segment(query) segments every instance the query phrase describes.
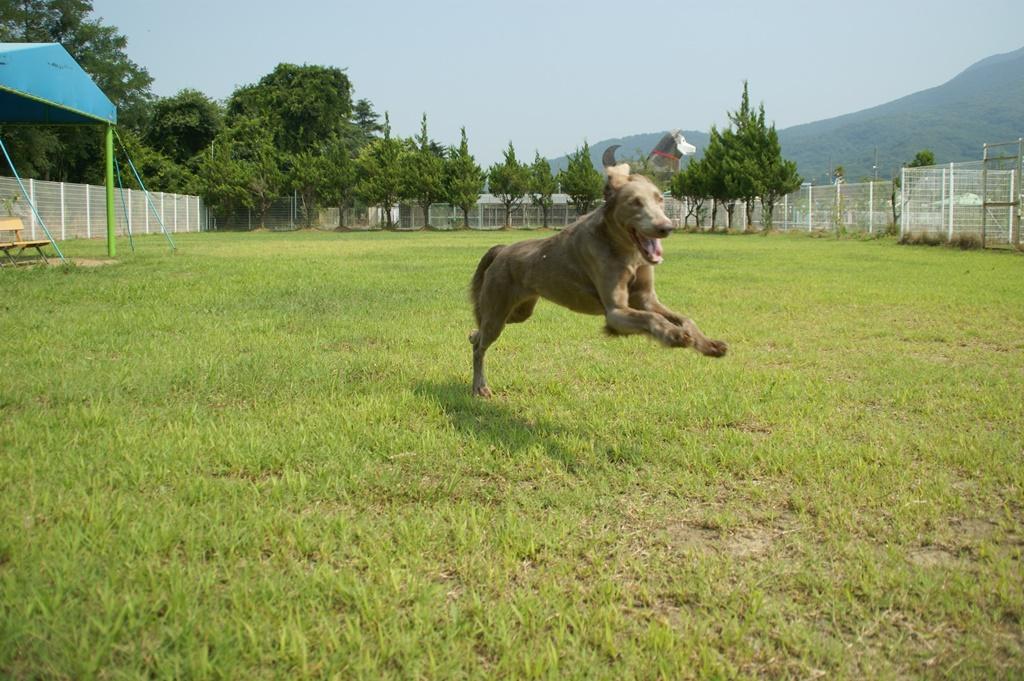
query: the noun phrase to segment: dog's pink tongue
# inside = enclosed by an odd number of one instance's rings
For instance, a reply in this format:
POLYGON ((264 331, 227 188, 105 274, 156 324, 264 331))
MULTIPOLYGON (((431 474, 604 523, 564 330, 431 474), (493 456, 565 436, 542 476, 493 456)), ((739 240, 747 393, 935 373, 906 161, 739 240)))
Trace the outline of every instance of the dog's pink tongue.
POLYGON ((660 263, 663 259, 663 253, 660 239, 646 239, 644 245, 650 260, 654 263, 660 263))

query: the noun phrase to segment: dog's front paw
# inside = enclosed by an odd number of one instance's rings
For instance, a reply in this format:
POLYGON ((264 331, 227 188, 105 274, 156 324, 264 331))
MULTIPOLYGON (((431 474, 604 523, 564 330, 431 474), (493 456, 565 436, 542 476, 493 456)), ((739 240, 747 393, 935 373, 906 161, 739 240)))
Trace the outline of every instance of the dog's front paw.
POLYGON ((721 357, 727 354, 728 347, 724 341, 718 340, 709 340, 701 347, 701 351, 705 356, 714 357, 721 357))
POLYGON ((665 344, 671 347, 688 347, 692 345, 692 337, 688 331, 680 327, 671 327, 665 335, 665 344))
POLYGON ((478 387, 474 387, 473 392, 473 397, 488 398, 492 398, 492 392, 488 386, 484 385, 478 387))

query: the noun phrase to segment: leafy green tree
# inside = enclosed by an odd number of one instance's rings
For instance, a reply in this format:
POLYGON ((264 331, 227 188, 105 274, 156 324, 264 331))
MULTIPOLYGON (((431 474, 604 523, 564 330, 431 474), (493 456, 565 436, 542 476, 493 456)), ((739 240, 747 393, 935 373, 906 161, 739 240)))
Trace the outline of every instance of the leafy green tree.
MULTIPOLYGON (((125 130, 118 133, 130 158, 143 179, 146 187, 149 191, 155 191, 192 194, 199 192, 201 185, 192 165, 179 163, 165 154, 145 144, 139 135, 131 130, 125 130)), ((116 149, 117 157, 121 165, 121 179, 124 186, 136 189, 141 188, 120 151, 116 149)))
POLYGON ((930 149, 924 149, 917 152, 913 160, 906 165, 911 168, 932 166, 935 165, 935 155, 930 149))
POLYGON ((511 142, 504 153, 504 162, 493 164, 488 171, 488 181, 490 190, 505 207, 505 228, 509 228, 511 224, 511 215, 513 210, 520 205, 529 188, 530 176, 529 167, 519 162, 516 157, 514 148, 511 142))
POLYGON ((557 179, 562 191, 568 195, 578 215, 582 215, 590 211, 595 202, 599 200, 603 193, 604 182, 601 174, 594 167, 590 157, 589 143, 584 142, 583 146, 567 156, 568 163, 566 168, 560 172, 557 179))
POLYGON ((290 156, 288 164, 287 186, 295 191, 301 201, 301 208, 305 226, 312 226, 314 218, 318 215, 318 200, 326 188, 329 180, 329 161, 324 155, 310 151, 304 151, 290 156))
POLYGON ((695 218, 695 225, 700 227, 700 217, 703 211, 703 205, 710 194, 707 167, 704 161, 694 159, 685 168, 674 175, 670 183, 670 191, 672 196, 686 204, 686 212, 683 223, 684 228, 691 216, 695 218))
POLYGON ((399 201, 401 194, 401 183, 400 162, 404 146, 402 142, 391 137, 389 117, 386 113, 382 132, 383 136, 372 141, 362 148, 356 161, 357 181, 355 188, 356 195, 368 205, 381 207, 384 214, 386 229, 392 229, 394 225, 390 209, 399 201))
POLYGON ((449 150, 448 159, 445 165, 445 183, 447 200, 462 211, 464 227, 469 228, 469 211, 475 206, 484 187, 486 179, 486 175, 469 152, 466 130, 464 125, 461 129, 461 140, 458 148, 453 147, 449 150))
POLYGON ((145 140, 151 147, 179 164, 187 164, 199 152, 206 149, 222 128, 222 113, 218 104, 199 91, 185 88, 173 96, 157 100, 153 106, 152 114, 146 127, 145 140))
POLYGON ((264 224, 266 215, 273 201, 278 198, 286 185, 286 176, 282 169, 282 161, 270 128, 264 119, 247 117, 236 119, 233 124, 216 137, 208 153, 204 155, 199 165, 199 172, 203 187, 203 198, 211 205, 226 212, 241 207, 255 210, 260 225, 264 224))
POLYGON ((355 196, 356 170, 352 144, 349 140, 336 135, 326 143, 323 150, 323 157, 325 161, 325 171, 324 183, 320 190, 321 196, 324 201, 337 206, 339 211, 338 228, 345 228, 345 212, 353 205, 355 196))
POLYGON ((202 187, 201 195, 205 203, 214 213, 223 214, 230 213, 240 208, 251 208, 252 202, 248 191, 247 168, 243 162, 235 158, 227 133, 223 132, 202 157, 198 165, 198 171, 202 187))
POLYGON ((528 190, 533 203, 541 207, 543 218, 543 228, 549 228, 549 212, 554 202, 553 195, 558 191, 558 183, 551 170, 550 164, 535 151, 535 159, 529 170, 530 172, 528 190))
POLYGON ((425 226, 430 226, 429 210, 431 205, 445 199, 444 172, 444 157, 438 153, 436 145, 432 145, 427 132, 427 120, 425 112, 421 120, 421 130, 410 149, 406 151, 400 164, 401 176, 401 192, 404 198, 412 199, 419 203, 423 211, 425 226))
POLYGON ((344 71, 338 68, 315 65, 299 65, 280 63, 257 83, 239 88, 232 94, 227 107, 227 118, 229 125, 235 118, 258 116, 264 119, 272 132, 275 143, 282 151, 291 154, 307 151, 342 132, 352 110, 350 81, 344 71))

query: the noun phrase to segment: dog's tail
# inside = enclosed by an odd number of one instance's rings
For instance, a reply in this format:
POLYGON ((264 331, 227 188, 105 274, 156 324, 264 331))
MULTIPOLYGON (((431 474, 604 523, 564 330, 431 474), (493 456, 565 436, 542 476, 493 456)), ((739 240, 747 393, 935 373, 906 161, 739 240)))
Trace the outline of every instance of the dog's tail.
POLYGON ((471 281, 470 296, 473 306, 475 318, 479 327, 481 319, 479 308, 479 300, 486 270, 491 264, 497 255, 502 249, 503 245, 496 245, 487 251, 480 261, 474 274, 471 281))

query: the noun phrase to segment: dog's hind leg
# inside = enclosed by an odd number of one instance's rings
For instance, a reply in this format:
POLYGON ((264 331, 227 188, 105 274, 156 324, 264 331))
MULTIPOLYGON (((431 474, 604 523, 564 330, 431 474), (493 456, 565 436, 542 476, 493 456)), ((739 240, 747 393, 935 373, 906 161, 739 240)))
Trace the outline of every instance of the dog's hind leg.
POLYGON ((482 397, 491 397, 492 393, 487 384, 484 369, 484 359, 487 349, 500 335, 505 325, 503 317, 497 318, 485 318, 478 329, 471 334, 469 339, 473 347, 473 380, 472 395, 482 397))
POLYGON ((520 303, 513 308, 506 321, 508 323, 520 323, 526 321, 533 313, 533 312, 539 297, 535 296, 520 303))

